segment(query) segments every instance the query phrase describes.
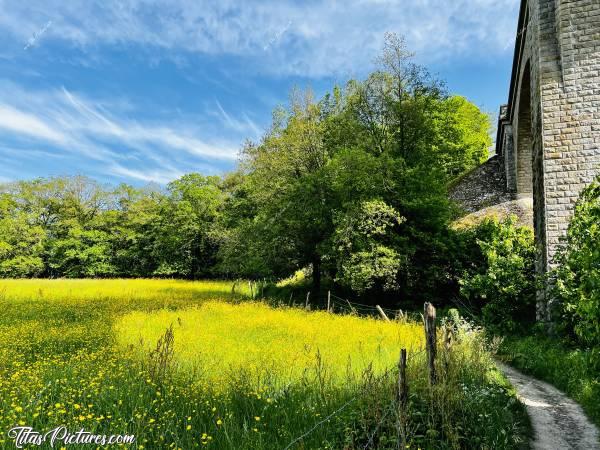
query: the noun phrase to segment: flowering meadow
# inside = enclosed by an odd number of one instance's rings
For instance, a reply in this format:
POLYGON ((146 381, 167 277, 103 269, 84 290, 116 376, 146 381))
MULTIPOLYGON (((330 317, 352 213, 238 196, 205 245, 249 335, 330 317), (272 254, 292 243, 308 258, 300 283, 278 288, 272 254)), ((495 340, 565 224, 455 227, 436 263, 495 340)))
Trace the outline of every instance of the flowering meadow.
MULTIPOLYGON (((520 448, 528 426, 521 406, 495 367, 480 332, 456 320, 452 325, 456 341, 451 352, 440 351, 439 383, 428 386, 421 324, 409 321, 393 322, 284 307, 274 307, 251 298, 247 285, 213 281, 196 282, 169 280, 1 280, 0 285, 0 448, 16 448, 7 431, 18 426, 44 431, 60 426, 106 435, 134 434, 136 441, 127 448, 303 449, 416 448, 520 448), (400 348, 408 349, 409 400, 403 409, 396 402, 397 362, 400 348)), ((64 446, 68 448, 97 448, 93 445, 64 446)))

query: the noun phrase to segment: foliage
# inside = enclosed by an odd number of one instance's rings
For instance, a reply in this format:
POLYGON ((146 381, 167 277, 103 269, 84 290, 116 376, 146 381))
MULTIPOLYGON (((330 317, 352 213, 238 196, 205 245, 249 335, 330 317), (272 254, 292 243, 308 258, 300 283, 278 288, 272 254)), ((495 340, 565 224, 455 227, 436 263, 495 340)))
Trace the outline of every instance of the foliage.
POLYGON ((401 298, 405 309, 411 301, 447 302, 448 292, 457 293, 456 238, 447 228, 453 213, 447 194, 448 183, 483 160, 490 142, 488 117, 466 99, 448 95, 443 83, 416 64, 403 39, 388 33, 376 70, 363 80, 353 80, 318 99, 312 93, 293 90, 288 107, 274 110, 272 125, 258 142, 245 143, 237 170, 221 177, 187 174, 163 187, 149 186, 140 189, 129 186, 107 187, 84 177, 62 177, 12 183, 0 188, 0 276, 5 277, 181 277, 192 279, 211 277, 284 278, 303 268, 311 273, 313 300, 322 297, 321 281, 353 292, 369 303, 374 296, 395 307, 401 298), (374 226, 361 226, 363 220, 374 226))
POLYGON ((293 92, 289 108, 275 110, 272 126, 260 142, 245 146, 243 161, 227 204, 235 207, 235 214, 228 213, 228 229, 219 252, 222 268, 246 276, 288 276, 300 268, 311 267, 313 276, 313 295, 319 295, 322 275, 368 298, 372 294, 385 292, 394 298, 441 298, 447 289, 452 256, 447 250, 447 224, 453 213, 445 190, 450 180, 476 165, 485 157, 489 143, 489 119, 474 105, 462 98, 447 96, 443 84, 414 63, 403 41, 394 35, 387 35, 378 70, 362 81, 352 80, 343 88, 338 87, 318 101, 309 93, 293 92), (403 219, 377 235, 357 224, 368 216, 364 205, 381 205, 403 219), (433 264, 426 258, 432 254, 438 255, 433 264))
POLYGON ((108 189, 85 177, 68 177, 32 180, 5 185, 0 199, 0 275, 8 277, 43 276, 79 277, 142 276, 175 276, 193 278, 210 274, 215 264, 216 242, 214 235, 224 196, 220 178, 189 174, 169 184, 164 192, 150 188, 138 189, 125 185, 112 189, 108 189))
POLYGON ((600 352, 598 347, 585 349, 575 347, 569 344, 563 339, 548 336, 546 332, 524 336, 514 336, 505 338, 499 350, 501 357, 512 365, 525 372, 550 383, 565 392, 582 406, 585 411, 596 424, 600 427, 600 352))
POLYGON ((480 249, 483 258, 481 266, 466 272, 461 280, 461 293, 467 300, 475 303, 483 311, 483 320, 487 325, 506 332, 512 332, 524 324, 532 323, 535 319, 535 297, 536 293, 535 252, 533 233, 530 228, 516 226, 513 217, 500 222, 495 219, 485 219, 474 231, 469 231, 480 249))
POLYGON ((492 145, 490 118, 475 105, 462 96, 451 96, 441 106, 436 122, 440 137, 434 148, 435 153, 444 172, 451 178, 455 178, 465 173, 470 169, 483 163, 489 157, 489 149, 492 145))
POLYGON ((391 290, 399 288, 397 278, 403 259, 394 248, 393 241, 398 239, 398 227, 404 220, 394 208, 389 206, 384 201, 365 201, 353 210, 349 210, 345 215, 334 218, 336 229, 333 238, 333 245, 338 253, 338 281, 359 293, 372 288, 377 281, 386 290, 391 290))
POLYGON ((569 330, 573 330, 583 345, 600 346, 600 178, 583 190, 575 209, 574 216, 570 223, 565 244, 558 259, 560 265, 554 274, 555 280, 555 289, 553 293, 557 298, 563 309, 564 313, 563 317, 569 330))
MULTIPOLYGON (((398 438, 395 364, 401 344, 411 349, 407 371, 409 388, 404 442, 411 448, 517 448, 523 440, 524 417, 522 409, 495 370, 478 331, 457 333, 457 342, 434 392, 428 387, 424 354, 419 348, 423 338, 419 323, 392 323, 290 309, 273 309, 256 302, 233 304, 248 298, 245 283, 211 282, 187 282, 175 280, 64 280, 0 280, 0 304, 5 312, 0 318, 0 428, 7 429, 22 422, 38 430, 48 430, 60 425, 99 434, 128 433, 136 436, 136 447, 155 448, 281 449, 316 426, 316 430, 300 439, 297 444, 305 448, 397 448, 398 438), (373 369, 361 370, 373 361, 373 369)), ((0 446, 10 445, 6 435, 1 435, 0 446)))
POLYGON ((17 208, 15 199, 6 194, 0 194, 0 276, 7 277, 19 277, 36 276, 43 272, 44 264, 40 255, 45 235, 43 227, 30 224, 30 216, 26 211, 22 211, 17 208))

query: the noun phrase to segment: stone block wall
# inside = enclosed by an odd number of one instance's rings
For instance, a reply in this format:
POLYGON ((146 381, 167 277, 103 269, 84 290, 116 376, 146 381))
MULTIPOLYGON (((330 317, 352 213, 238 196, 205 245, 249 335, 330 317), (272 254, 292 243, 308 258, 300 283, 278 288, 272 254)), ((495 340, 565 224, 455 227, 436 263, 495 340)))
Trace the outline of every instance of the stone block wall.
MULTIPOLYGON (((538 253, 538 270, 543 273, 556 264, 555 257, 567 228, 581 190, 600 173, 600 0, 522 0, 509 102, 506 116, 501 122, 502 134, 497 151, 505 158, 508 189, 515 178, 517 195, 533 195, 534 223, 538 253), (513 148, 506 144, 512 139, 514 143, 513 148)), ((545 295, 541 295, 538 307, 538 318, 547 318, 551 309, 545 295)))

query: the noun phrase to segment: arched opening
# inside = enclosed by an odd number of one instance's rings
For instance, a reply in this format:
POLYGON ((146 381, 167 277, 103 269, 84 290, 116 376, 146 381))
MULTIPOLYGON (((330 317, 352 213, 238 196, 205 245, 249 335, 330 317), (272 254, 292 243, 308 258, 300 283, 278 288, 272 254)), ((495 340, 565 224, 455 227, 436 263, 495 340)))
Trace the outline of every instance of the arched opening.
POLYGON ((532 166, 533 158, 533 139, 531 105, 531 87, 530 64, 528 61, 524 69, 520 85, 518 103, 517 130, 517 142, 515 154, 516 178, 516 191, 518 197, 527 197, 531 198, 533 194, 533 170, 532 166))

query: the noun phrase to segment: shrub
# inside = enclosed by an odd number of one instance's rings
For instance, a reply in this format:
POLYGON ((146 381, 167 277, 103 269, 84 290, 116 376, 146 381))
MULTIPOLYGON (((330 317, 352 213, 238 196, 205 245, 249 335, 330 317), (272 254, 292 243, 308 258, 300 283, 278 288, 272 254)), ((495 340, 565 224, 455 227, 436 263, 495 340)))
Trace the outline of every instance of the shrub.
POLYGON ((524 324, 532 322, 535 318, 535 295, 536 291, 535 272, 535 251, 533 233, 530 228, 516 226, 513 217, 500 222, 495 219, 487 219, 471 232, 474 240, 474 245, 478 245, 481 252, 481 266, 467 270, 461 280, 461 295, 481 309, 484 322, 490 327, 507 332, 514 331, 524 324))
POLYGON ((600 345, 600 177, 583 191, 576 206, 574 216, 569 226, 565 244, 558 258, 559 266, 555 273, 556 280, 554 292, 561 305, 563 322, 569 331, 573 331, 579 340, 586 345, 600 345))

